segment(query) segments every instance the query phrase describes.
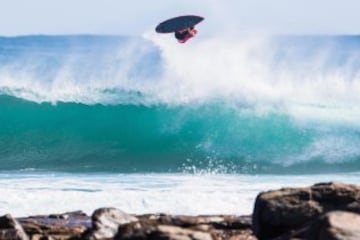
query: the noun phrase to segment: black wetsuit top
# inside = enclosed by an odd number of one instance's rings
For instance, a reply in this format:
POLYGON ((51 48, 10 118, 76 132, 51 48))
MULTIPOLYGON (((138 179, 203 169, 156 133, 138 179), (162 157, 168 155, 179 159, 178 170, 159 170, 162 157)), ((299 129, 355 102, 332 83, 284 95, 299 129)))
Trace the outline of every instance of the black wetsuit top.
POLYGON ((175 38, 179 40, 183 40, 188 36, 189 32, 187 29, 186 31, 180 32, 175 32, 175 38))

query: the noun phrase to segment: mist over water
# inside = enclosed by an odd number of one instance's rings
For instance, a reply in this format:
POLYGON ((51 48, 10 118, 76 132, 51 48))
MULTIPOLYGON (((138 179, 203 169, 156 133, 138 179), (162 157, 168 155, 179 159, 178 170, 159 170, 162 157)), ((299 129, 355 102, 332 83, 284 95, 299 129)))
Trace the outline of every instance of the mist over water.
POLYGON ((135 38, 112 36, 32 36, 0 39, 0 95, 1 109, 0 114, 1 170, 33 169, 40 170, 80 172, 209 172, 232 173, 303 173, 356 171, 359 167, 360 119, 360 38, 355 36, 246 36, 239 38, 196 38, 184 45, 176 44, 170 35, 154 35, 150 33, 143 38, 135 38))

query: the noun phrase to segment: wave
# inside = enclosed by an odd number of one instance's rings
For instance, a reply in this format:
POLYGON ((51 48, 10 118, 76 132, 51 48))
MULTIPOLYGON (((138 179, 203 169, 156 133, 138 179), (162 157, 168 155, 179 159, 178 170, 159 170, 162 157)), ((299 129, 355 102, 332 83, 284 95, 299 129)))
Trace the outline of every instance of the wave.
POLYGON ((0 170, 34 169, 39 170, 84 172, 93 171, 116 172, 198 172, 282 173, 352 171, 359 168, 360 118, 359 94, 360 90, 360 39, 356 36, 318 36, 246 37, 239 39, 219 38, 215 39, 197 38, 185 45, 175 44, 169 36, 146 34, 145 38, 110 36, 31 36, 11 38, 0 38, 0 170))
POLYGON ((77 103, 36 103, 8 96, 1 96, 0 101, 1 110, 0 117, 1 126, 0 133, 0 169, 5 170, 24 170, 28 169, 52 171, 94 172, 194 172, 247 173, 301 172, 348 171, 358 167, 360 154, 358 147, 360 142, 360 133, 358 129, 341 126, 318 124, 304 124, 280 112, 258 112, 251 108, 242 106, 234 106, 220 101, 199 105, 170 107, 165 105, 150 106, 138 105, 88 105, 77 103))

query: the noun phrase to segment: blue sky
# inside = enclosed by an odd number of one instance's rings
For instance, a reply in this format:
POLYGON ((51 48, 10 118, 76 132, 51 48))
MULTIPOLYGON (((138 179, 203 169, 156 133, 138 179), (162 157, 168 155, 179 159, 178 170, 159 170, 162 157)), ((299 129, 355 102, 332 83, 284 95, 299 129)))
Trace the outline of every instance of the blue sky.
POLYGON ((258 31, 270 33, 293 33, 302 34, 306 33, 349 34, 355 34, 360 33, 360 1, 356 0, 150 0, 34 0, 2 0, 0 11, 0 35, 49 34, 72 34, 79 33, 140 35, 146 31, 154 28, 157 23, 173 16, 188 14, 196 14, 204 16, 206 20, 200 27, 201 31, 213 32, 219 29, 234 33, 258 31))

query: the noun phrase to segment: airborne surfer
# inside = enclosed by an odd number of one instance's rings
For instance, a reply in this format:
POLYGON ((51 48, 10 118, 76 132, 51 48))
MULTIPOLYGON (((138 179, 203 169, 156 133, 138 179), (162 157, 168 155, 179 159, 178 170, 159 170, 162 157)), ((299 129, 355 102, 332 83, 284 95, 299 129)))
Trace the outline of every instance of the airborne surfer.
POLYGON ((174 33, 175 38, 177 39, 179 43, 184 43, 186 42, 197 34, 197 31, 194 26, 204 20, 204 18, 199 16, 191 15, 185 15, 187 16, 183 16, 172 18, 158 24, 155 30, 158 33, 174 33))

